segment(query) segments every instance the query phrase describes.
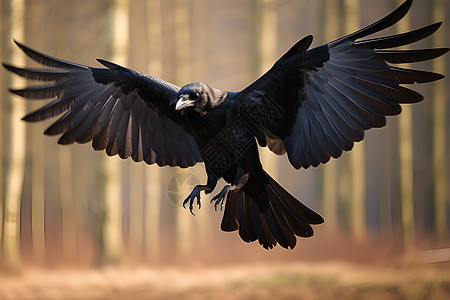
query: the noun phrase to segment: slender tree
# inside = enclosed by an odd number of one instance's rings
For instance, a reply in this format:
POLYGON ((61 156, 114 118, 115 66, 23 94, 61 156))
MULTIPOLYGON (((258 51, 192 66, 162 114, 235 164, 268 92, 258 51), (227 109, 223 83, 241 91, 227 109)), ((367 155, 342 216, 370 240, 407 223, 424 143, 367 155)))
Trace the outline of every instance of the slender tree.
MULTIPOLYGON (((206 51, 207 41, 207 34, 208 26, 206 17, 208 12, 208 1, 204 0, 192 0, 192 16, 191 20, 192 24, 192 29, 195 35, 191 36, 191 41, 194 46, 195 44, 195 51, 192 51, 191 56, 192 65, 191 70, 191 74, 195 81, 202 80, 201 78, 205 76, 207 55, 206 51)), ((196 246, 201 249, 208 245, 212 240, 212 235, 211 228, 213 228, 211 222, 211 214, 207 213, 207 205, 209 204, 207 198, 204 198, 205 207, 199 213, 194 221, 196 236, 196 246)), ((189 168, 189 172, 196 178, 201 178, 204 173, 203 168, 198 165, 193 168, 189 168)))
MULTIPOLYGON (((412 107, 407 105, 402 107, 402 113, 399 117, 399 147, 400 169, 400 186, 401 208, 402 222, 404 245, 406 250, 412 250, 414 245, 415 235, 414 209, 413 186, 413 145, 412 122, 412 107)), ((410 28, 409 16, 407 14, 397 25, 397 32, 407 32, 410 28)), ((396 0, 398 5, 404 1, 396 0)))
MULTIPOLYGON (((61 235, 62 239, 62 251, 66 258, 70 259, 74 258, 76 246, 76 223, 74 209, 75 208, 73 194, 73 172, 72 155, 73 147, 66 146, 60 147, 55 147, 51 147, 57 151, 58 167, 58 176, 59 198, 61 207, 62 229, 61 235)), ((68 56, 70 41, 72 37, 68 36, 66 26, 59 26, 57 30, 58 38, 58 53, 61 53, 61 56, 68 56)), ((72 10, 73 5, 72 1, 64 4, 59 4, 56 18, 59 24, 62 24, 67 21, 72 10)))
POLYGON ((145 203, 144 246, 146 257, 153 262, 157 261, 160 255, 160 212, 162 192, 161 191, 161 173, 157 166, 147 166, 145 173, 145 203))
MULTIPOLYGON (((338 198, 337 173, 337 160, 331 159, 323 169, 323 175, 322 179, 323 187, 323 207, 324 215, 327 221, 327 230, 334 231, 338 229, 338 208, 337 204, 338 198)), ((322 27, 323 29, 323 44, 336 38, 340 35, 339 28, 339 6, 337 0, 323 0, 323 17, 324 23, 322 27)))
MULTIPOLYGON (((25 126, 20 120, 25 112, 25 102, 19 100, 14 97, 9 97, 11 104, 10 124, 11 138, 9 143, 10 147, 10 158, 9 168, 6 180, 4 221, 3 252, 6 264, 12 268, 17 268, 20 263, 20 238, 19 234, 20 224, 20 216, 21 194, 24 174, 26 133, 25 126)), ((9 41, 13 38, 24 41, 25 4, 25 0, 10 0, 10 20, 11 27, 9 41)), ((22 54, 16 51, 11 51, 10 61, 16 65, 24 65, 24 58, 22 54)), ((11 86, 17 86, 24 83, 18 78, 13 76, 11 86)))
MULTIPOLYGON (((42 138, 43 124, 35 124, 38 126, 31 126, 26 129, 30 131, 30 139, 31 179, 31 235, 33 251, 33 255, 36 261, 43 261, 45 254, 45 237, 44 216, 45 194, 45 156, 44 139, 42 138)), ((38 48, 43 48, 42 35, 44 28, 43 18, 30 18, 31 24, 30 29, 32 32, 29 36, 31 44, 38 48)), ((30 9, 30 15, 43 16, 46 4, 42 2, 34 4, 30 9)), ((28 104, 31 110, 40 108, 41 104, 33 101, 28 104)))
MULTIPOLYGON (((5 137, 4 132, 6 123, 4 114, 5 108, 3 100, 0 104, 0 160, 0 245, 2 244, 3 236, 3 226, 4 220, 3 216, 4 210, 3 184, 4 172, 4 162, 3 164, 4 156, 4 146, 3 141, 5 137)), ((6 88, 5 83, 6 79, 4 75, 4 72, 0 72, 0 87, 1 89, 0 94, 2 97, 2 99, 7 99, 6 92, 6 88)), ((10 41, 8 35, 4 34, 5 28, 0 24, 1 39, 2 45, 7 45, 10 41)), ((6 12, 0 4, 0 16, 1 20, 5 20, 7 16, 6 12)), ((0 57, 5 57, 4 52, 3 46, 0 46, 0 57)), ((0 254, 3 252, 0 250, 0 254)))
MULTIPOLYGON (((365 201, 366 184, 365 177, 365 154, 364 143, 356 143, 350 155, 351 187, 350 195, 351 203, 350 211, 351 229, 353 236, 357 239, 363 239, 366 235, 365 201)), ((345 16, 345 31, 349 33, 359 29, 359 0, 344 0, 345 16)))
MULTIPOLYGON (((63 249, 67 255, 71 255, 68 248, 73 240, 70 234, 75 233, 75 259, 69 261, 76 264, 92 260, 96 263, 100 263, 99 257, 102 253, 103 242, 102 228, 104 212, 104 165, 109 162, 104 153, 93 152, 90 145, 74 144, 63 148, 70 148, 71 153, 70 172, 72 176, 72 199, 73 211, 69 213, 70 200, 66 202, 68 207, 62 207, 63 213, 63 227, 66 221, 62 234, 69 233, 69 237, 63 236, 63 249), (74 217, 73 221, 66 219, 74 217), (100 251, 95 247, 99 245, 100 251)), ((108 59, 110 54, 108 47, 110 42, 108 38, 112 36, 111 31, 107 32, 104 28, 111 28, 106 24, 111 18, 108 10, 110 1, 83 1, 82 5, 79 1, 72 1, 68 3, 64 1, 56 1, 65 9, 68 16, 61 22, 67 22, 63 32, 65 34, 59 38, 67 47, 68 56, 81 63, 92 64, 93 58, 93 53, 102 53, 98 56, 108 59), (93 50, 86 52, 87 46, 93 50), (80 28, 89 28, 89 30, 80 30, 80 28)))
MULTIPOLYGON (((189 81, 190 55, 190 8, 188 0, 175 0, 174 14, 175 42, 175 81, 179 86, 189 81)), ((192 223, 192 218, 186 211, 177 207, 176 212, 176 249, 178 254, 183 255, 188 253, 192 248, 192 237, 191 233, 192 223)), ((191 192, 189 186, 183 182, 180 182, 178 193, 180 196, 180 203, 191 192)), ((184 171, 177 170, 176 173, 177 178, 182 178, 184 171)))
MULTIPOLYGON (((277 51, 277 0, 253 0, 253 7, 254 29, 252 34, 254 37, 254 49, 251 54, 254 57, 253 62, 254 68, 253 75, 256 79, 270 68, 276 59, 277 51)), ((277 157, 267 148, 262 148, 260 151, 262 163, 266 171, 277 179, 278 171, 277 157)))
MULTIPOLYGON (((145 205, 144 201, 145 187, 145 175, 146 167, 145 163, 135 163, 130 160, 127 160, 122 163, 128 170, 127 182, 123 182, 128 188, 128 201, 129 205, 128 214, 128 221, 129 223, 127 235, 128 236, 127 247, 131 256, 137 261, 143 259, 144 249, 144 209, 145 205)), ((149 17, 146 13, 146 1, 136 1, 130 7, 130 16, 134 16, 130 20, 129 28, 130 36, 129 41, 130 45, 128 50, 129 56, 128 65, 132 68, 145 71, 146 58, 148 54, 144 45, 148 45, 148 31, 146 27, 142 22, 149 17)))
MULTIPOLYGON (((159 258, 160 242, 160 212, 162 192, 161 191, 161 171, 156 165, 151 166, 146 166, 145 171, 145 214, 144 237, 144 247, 147 256, 151 261, 155 261, 159 258)), ((149 0, 145 2, 147 15, 148 63, 148 73, 160 78, 162 74, 162 57, 163 59, 162 46, 163 42, 162 37, 162 17, 161 0, 149 0)))
POLYGON ((74 212, 75 205, 74 204, 73 192, 72 150, 68 147, 62 147, 58 150, 59 168, 59 178, 60 196, 62 216, 62 246, 64 255, 68 258, 74 258, 75 252, 74 254, 76 239, 76 216, 74 212))
POLYGON ((144 193, 144 167, 147 167, 142 163, 130 165, 129 172, 129 206, 129 248, 132 252, 130 254, 137 259, 142 258, 143 250, 144 221, 144 203, 143 199, 144 193))
MULTIPOLYGON (((446 236, 447 232, 447 204, 446 200, 447 194, 446 181, 447 183, 446 164, 446 119, 446 100, 445 81, 440 81, 433 84, 433 96, 431 97, 433 101, 433 158, 434 180, 434 214, 436 234, 438 241, 442 242, 446 236)), ((445 9, 443 0, 433 0, 431 4, 432 12, 432 18, 434 22, 445 20, 445 9)), ((442 28, 433 35, 433 47, 439 47, 446 44, 445 39, 446 35, 445 28, 442 28)), ((432 60, 433 70, 438 73, 445 74, 445 56, 438 59, 432 60)))
MULTIPOLYGON (((122 216, 121 185, 121 165, 120 160, 116 157, 104 159, 103 169, 104 179, 104 205, 103 236, 102 261, 105 263, 117 263, 121 261, 123 256, 122 216)), ((129 0, 113 0, 111 8, 111 39, 110 43, 111 47, 111 60, 119 64, 126 64, 128 47, 129 23, 129 0)))
MULTIPOLYGON (((372 201, 379 201, 378 205, 379 209, 379 226, 378 230, 380 234, 384 238, 390 239, 394 238, 394 224, 393 226, 394 214, 396 213, 395 206, 399 199, 398 176, 398 146, 397 142, 398 126, 398 118, 388 118, 387 122, 391 122, 388 126, 376 133, 375 138, 372 142, 375 147, 376 144, 376 153, 373 157, 375 161, 376 167, 376 197, 372 197, 372 201)), ((383 5, 377 9, 376 13, 381 14, 392 7, 392 1, 384 1, 383 5)), ((398 219, 396 214, 395 220, 399 220, 400 216, 398 213, 398 219)))

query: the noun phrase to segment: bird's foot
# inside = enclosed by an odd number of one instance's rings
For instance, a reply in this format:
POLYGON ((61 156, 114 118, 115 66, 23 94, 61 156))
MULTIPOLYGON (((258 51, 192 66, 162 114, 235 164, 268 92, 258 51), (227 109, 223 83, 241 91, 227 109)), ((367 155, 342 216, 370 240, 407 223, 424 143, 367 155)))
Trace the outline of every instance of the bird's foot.
POLYGON ((224 201, 227 194, 231 186, 232 185, 227 185, 216 195, 212 198, 210 202, 213 203, 214 201, 214 207, 217 212, 217 208, 220 204, 220 210, 222 210, 224 205, 224 201))
POLYGON ((196 198, 196 204, 197 204, 199 209, 201 208, 200 195, 201 190, 202 192, 202 186, 196 185, 198 186, 195 186, 190 194, 183 202, 183 208, 186 208, 186 204, 189 203, 189 209, 192 215, 195 215, 193 211, 194 207, 194 202, 196 198))

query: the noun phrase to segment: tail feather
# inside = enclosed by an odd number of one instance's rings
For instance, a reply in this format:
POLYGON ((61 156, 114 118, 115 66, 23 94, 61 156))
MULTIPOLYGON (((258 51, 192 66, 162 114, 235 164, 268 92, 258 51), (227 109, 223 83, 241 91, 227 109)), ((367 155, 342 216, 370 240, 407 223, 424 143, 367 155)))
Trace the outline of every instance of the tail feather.
POLYGON ((324 221, 322 217, 318 214, 303 204, 294 197, 282 187, 272 178, 266 173, 269 178, 269 187, 273 189, 276 193, 277 197, 281 202, 287 209, 291 210, 293 209, 299 218, 303 219, 310 224, 322 224, 324 221))
MULTIPOLYGON (((277 244, 277 240, 278 235, 276 234, 276 230, 274 226, 273 226, 273 222, 269 222, 270 218, 270 214, 268 210, 263 214, 259 213, 257 206, 252 205, 252 209, 253 215, 257 221, 259 217, 259 221, 255 224, 261 224, 261 230, 258 230, 258 240, 262 246, 266 249, 271 249, 277 244)), ((250 203, 254 203, 253 201, 249 201, 250 203)))
MULTIPOLYGON (((253 241, 257 239, 260 241, 265 241, 263 242, 267 243, 266 239, 263 237, 264 233, 263 230, 264 230, 258 210, 252 205, 253 203, 244 193, 243 196, 246 213, 246 217, 247 223, 248 223, 252 224, 249 227, 250 231, 251 235, 250 236, 253 241)), ((239 232, 242 238, 241 232, 239 232)))
MULTIPOLYGON (((285 203, 288 202, 277 194, 277 200, 279 201, 274 201, 275 206, 284 216, 288 224, 290 229, 292 230, 295 235, 302 237, 311 237, 314 232, 309 222, 304 219, 301 214, 299 214, 291 207, 297 203, 290 201, 290 203, 285 203)), ((300 202, 299 201, 294 198, 296 202, 300 202)))
POLYGON ((270 209, 267 211, 272 213, 274 217, 274 222, 276 227, 276 231, 279 235, 279 236, 277 240, 282 247, 285 248, 291 247, 291 248, 295 247, 296 243, 296 238, 294 232, 292 232, 291 227, 288 223, 285 216, 282 214, 280 210, 275 207, 274 208, 274 204, 270 203, 270 209))
POLYGON ((301 203, 284 189, 266 173, 267 179, 264 190, 256 199, 251 197, 243 190, 230 192, 228 196, 221 226, 222 231, 234 231, 239 230, 239 234, 242 240, 246 242, 252 242, 256 240, 266 249, 272 249, 278 242, 284 249, 294 248, 296 244, 296 239, 295 235, 302 237, 308 237, 312 236, 314 232, 311 225, 323 223, 323 218, 319 215, 301 203), (262 205, 257 201, 266 201, 267 205, 262 205))
POLYGON ((239 229, 239 225, 238 218, 240 210, 240 205, 242 205, 241 201, 239 201, 239 194, 237 193, 229 193, 225 205, 224 213, 221 225, 221 230, 227 232, 235 231, 239 229))
POLYGON ((256 240, 257 236, 253 227, 253 224, 248 203, 245 199, 243 194, 239 195, 238 194, 239 208, 239 217, 237 221, 239 225, 239 234, 242 239, 247 242, 252 242, 256 240), (238 220, 245 220, 249 220, 243 224, 238 220))

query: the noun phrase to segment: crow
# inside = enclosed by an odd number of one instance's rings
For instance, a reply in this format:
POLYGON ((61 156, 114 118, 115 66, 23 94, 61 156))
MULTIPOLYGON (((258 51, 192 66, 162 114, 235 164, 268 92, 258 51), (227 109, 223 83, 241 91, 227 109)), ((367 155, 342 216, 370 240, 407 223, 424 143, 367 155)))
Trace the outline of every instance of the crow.
POLYGON ((94 150, 105 150, 108 156, 118 155, 124 159, 130 157, 136 162, 186 168, 203 161, 207 174, 206 185, 197 185, 183 202, 192 212, 195 205, 201 206, 200 192, 211 193, 220 178, 228 183, 212 200, 216 209, 225 205, 221 227, 223 231, 237 231, 244 242, 258 241, 267 250, 278 244, 287 249, 296 247, 296 236, 309 237, 313 235, 312 225, 324 223, 321 216, 301 203, 264 171, 258 155, 258 146, 267 147, 277 155, 287 154, 290 164, 297 169, 318 166, 352 149, 354 143, 363 140, 365 130, 386 125, 386 116, 396 115, 401 112, 400 104, 420 102, 423 96, 401 84, 424 83, 444 78, 441 74, 398 67, 392 64, 418 62, 434 59, 446 53, 448 48, 423 49, 419 50, 389 49, 411 44, 432 35, 442 24, 438 23, 405 33, 375 38, 366 37, 392 26, 405 16, 412 4, 412 0, 407 0, 393 12, 371 25, 324 45, 309 49, 313 36, 306 36, 291 47, 268 71, 242 91, 236 92, 217 90, 200 81, 180 87, 157 78, 101 59, 97 61, 107 68, 94 68, 54 58, 36 51, 16 41, 19 48, 40 64, 54 68, 38 69, 17 67, 3 63, 6 69, 28 79, 47 81, 45 85, 9 90, 14 94, 31 99, 53 99, 47 105, 25 116, 24 121, 40 121, 62 114, 44 133, 48 135, 61 135, 58 144, 85 143, 92 141, 94 150))

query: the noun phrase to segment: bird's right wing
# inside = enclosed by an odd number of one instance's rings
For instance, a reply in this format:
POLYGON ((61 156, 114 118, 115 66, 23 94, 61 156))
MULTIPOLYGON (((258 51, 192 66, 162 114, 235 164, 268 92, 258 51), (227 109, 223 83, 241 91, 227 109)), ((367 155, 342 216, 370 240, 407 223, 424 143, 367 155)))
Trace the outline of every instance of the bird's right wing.
POLYGON ((160 166, 168 165, 172 166, 189 167, 202 160, 191 129, 182 113, 175 110, 178 87, 152 76, 134 71, 103 60, 97 60, 108 68, 93 68, 57 59, 38 52, 16 42, 19 47, 31 58, 39 63, 57 69, 40 69, 20 68, 3 63, 6 69, 28 79, 50 82, 44 85, 28 87, 23 89, 11 89, 10 92, 29 99, 54 99, 50 103, 24 117, 24 121, 41 121, 65 113, 44 132, 48 135, 63 134, 57 143, 64 144, 92 142, 94 150, 105 150, 109 156, 118 154, 122 158, 132 157, 135 162, 144 161, 149 164, 156 163, 160 166))
POLYGON ((345 151, 351 150, 354 143, 363 139, 365 130, 376 127, 383 127, 386 123, 386 116, 399 114, 401 110, 400 104, 417 102, 423 99, 422 95, 400 85, 431 82, 443 78, 441 74, 398 67, 391 64, 416 62, 430 60, 445 54, 449 49, 444 48, 413 50, 388 49, 410 44, 423 39, 434 33, 440 27, 439 23, 401 34, 364 40, 360 39, 390 27, 401 19, 408 12, 413 0, 407 0, 393 12, 384 18, 362 29, 327 44, 308 50, 312 40, 311 36, 302 39, 277 61, 271 69, 252 84, 236 95, 241 104, 241 115, 247 119, 247 124, 255 133, 260 143, 266 141, 270 149, 277 154, 287 154, 292 165, 296 168, 306 168, 328 162, 331 157, 337 158, 345 151), (265 135, 265 140, 260 137, 265 135))

